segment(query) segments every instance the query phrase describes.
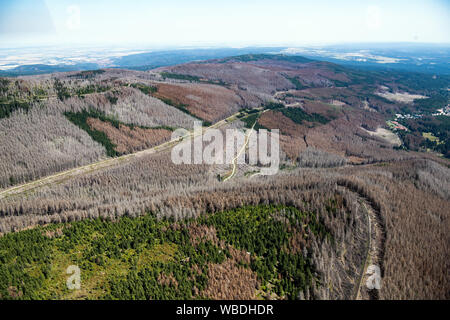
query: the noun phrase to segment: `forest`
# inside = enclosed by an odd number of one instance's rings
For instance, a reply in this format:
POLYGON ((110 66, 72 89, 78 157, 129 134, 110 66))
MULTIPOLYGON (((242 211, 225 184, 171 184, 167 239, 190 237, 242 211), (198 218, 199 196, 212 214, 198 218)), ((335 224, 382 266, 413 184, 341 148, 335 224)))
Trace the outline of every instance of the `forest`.
POLYGON ((147 88, 143 81, 131 82, 132 86, 128 86, 129 82, 117 82, 114 77, 106 72, 95 73, 87 79, 80 79, 69 74, 62 77, 40 76, 31 80, 9 80, 2 82, 5 86, 2 90, 1 101, 22 101, 23 107, 10 112, 10 108, 0 108, 5 117, 0 120, 1 151, 2 155, 0 165, 2 172, 0 176, 0 188, 28 181, 60 171, 97 161, 104 157, 134 152, 157 145, 167 140, 173 128, 191 128, 195 118, 135 88, 147 88), (102 87, 109 88, 108 91, 98 90, 80 96, 75 93, 80 90, 88 90, 102 87), (88 118, 101 120, 101 123, 95 123, 95 127, 86 123, 88 118), (99 80, 98 77, 112 77, 114 80, 99 80))
POLYGON ((297 57, 278 55, 251 55, 144 70, 105 69, 100 71, 74 72, 3 79, 0 83, 1 120, 0 125, 0 291, 2 299, 420 299, 449 299, 449 233, 450 169, 448 157, 448 117, 432 115, 445 103, 449 77, 386 71, 364 71, 297 57), (276 175, 262 176, 260 164, 177 164, 172 162, 170 146, 153 148, 167 141, 175 128, 191 130, 196 119, 202 119, 224 132, 228 129, 244 130, 257 121, 256 129, 280 130, 280 167, 276 175), (383 286, 377 292, 364 287, 368 263, 380 266, 383 286), (65 287, 66 267, 78 264, 82 275, 82 289, 73 291, 65 287), (400 121, 409 131, 392 129, 387 123, 404 110, 418 116, 400 121), (232 179, 220 179, 234 171, 232 179))
POLYGON ((403 119, 399 120, 400 123, 405 125, 409 129, 408 131, 399 133, 403 140, 405 147, 411 150, 433 150, 442 154, 447 158, 450 158, 450 120, 448 116, 425 116, 418 119, 403 119))
MULTIPOLYGON (((151 128, 143 126, 139 126, 134 124, 125 124, 111 116, 107 116, 103 113, 94 109, 90 109, 89 111, 83 110, 77 113, 69 112, 65 112, 64 114, 67 118, 70 121, 88 133, 91 138, 105 147, 107 156, 114 157, 125 153, 117 151, 117 144, 112 143, 110 136, 108 136, 108 132, 96 130, 88 123, 92 123, 92 119, 97 119, 104 123, 108 123, 118 130, 123 130, 124 127, 127 127, 129 131, 137 131, 134 129, 140 129, 144 131, 154 131, 158 130, 173 131, 173 128, 166 126, 160 126, 151 128)), ((161 143, 167 139, 157 140, 161 143)), ((153 144, 146 143, 147 148, 153 144)), ((138 150, 133 148, 130 152, 138 150)), ((134 136, 135 140, 136 136, 134 136)))
POLYGON ((300 250, 293 252, 289 245, 294 230, 311 233, 321 239, 332 236, 313 213, 301 211, 289 206, 247 206, 239 209, 204 215, 197 219, 190 219, 179 222, 169 219, 158 219, 151 213, 138 218, 123 217, 113 221, 106 219, 97 219, 49 226, 6 235, 0 239, 0 296, 4 299, 59 299, 63 298, 130 299, 196 299, 215 298, 213 288, 225 285, 212 277, 214 268, 231 262, 236 273, 246 270, 242 279, 236 279, 236 285, 251 286, 242 292, 235 288, 231 294, 242 295, 244 291, 251 298, 275 295, 282 298, 295 299, 309 290, 313 281, 319 282, 310 258, 300 250), (65 269, 70 265, 78 265, 81 270, 83 291, 74 293, 65 286, 65 269), (210 230, 206 238, 199 230, 210 230), (252 277, 247 284, 245 275, 252 277))
POLYGON ((317 123, 324 124, 328 123, 331 119, 327 119, 327 118, 320 114, 315 113, 309 114, 299 108, 284 108, 280 110, 281 113, 289 118, 295 122, 301 124, 305 121, 313 123, 317 123))
MULTIPOLYGON (((88 133, 91 138, 95 141, 101 144, 105 147, 107 156, 113 157, 119 155, 115 149, 116 145, 111 142, 105 133, 100 131, 91 129, 87 123, 87 119, 91 117, 92 118, 107 119, 104 115, 94 110, 88 111, 84 110, 80 113, 65 112, 64 114, 68 119, 70 121, 88 133)), ((118 127, 117 121, 111 120, 110 122, 115 123, 118 127)))

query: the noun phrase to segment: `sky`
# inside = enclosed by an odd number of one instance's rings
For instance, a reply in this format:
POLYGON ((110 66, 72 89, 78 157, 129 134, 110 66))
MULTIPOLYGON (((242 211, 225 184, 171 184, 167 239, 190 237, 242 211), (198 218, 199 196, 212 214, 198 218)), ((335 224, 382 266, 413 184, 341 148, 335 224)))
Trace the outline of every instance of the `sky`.
POLYGON ((379 0, 375 1, 355 0, 348 1, 322 0, 309 1, 297 0, 229 0, 225 1, 207 0, 50 0, 0 0, 0 47, 14 47, 48 45, 106 45, 160 47, 195 46, 293 46, 297 45, 372 42, 405 42, 450 43, 450 0, 379 0))

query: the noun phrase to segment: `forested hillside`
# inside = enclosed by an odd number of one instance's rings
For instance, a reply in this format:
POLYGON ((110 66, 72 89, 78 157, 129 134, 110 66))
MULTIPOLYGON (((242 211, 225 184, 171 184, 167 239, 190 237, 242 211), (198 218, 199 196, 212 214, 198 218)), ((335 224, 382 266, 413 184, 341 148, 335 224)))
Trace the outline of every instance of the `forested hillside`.
MULTIPOLYGON (((448 116, 443 114, 448 103, 449 77, 387 71, 363 71, 299 57, 278 55, 246 55, 142 71, 110 69, 2 79, 0 85, 0 293, 2 299, 347 299, 448 299, 450 176, 448 156, 448 116), (169 141, 173 130, 179 128, 192 129, 196 120, 220 130, 227 137, 227 130, 266 129, 271 137, 278 128, 280 135, 280 161, 277 174, 262 176, 263 164, 174 164, 170 149, 180 141, 169 141), (380 267, 383 285, 379 291, 369 290, 363 285, 368 264, 380 267), (70 265, 80 266, 82 289, 73 291, 65 287, 66 269, 70 265)), ((249 159, 249 150, 243 147, 244 158, 249 159)))
MULTIPOLYGON (((181 299, 224 298, 247 299, 274 297, 290 299, 314 295, 314 289, 321 281, 312 262, 311 251, 311 242, 333 241, 332 235, 313 212, 301 212, 293 207, 279 206, 254 206, 207 215, 201 218, 175 222, 171 220, 158 220, 152 215, 132 219, 124 217, 115 221, 99 219, 68 224, 57 225, 6 235, 0 239, 0 249, 4 254, 0 274, 0 293, 3 298, 35 299, 86 298, 121 299, 181 299), (81 266, 82 272, 83 290, 75 293, 67 289, 63 275, 67 263, 81 266), (239 228, 245 220, 246 229, 239 228)), ((337 210, 331 206, 329 210, 337 210)))

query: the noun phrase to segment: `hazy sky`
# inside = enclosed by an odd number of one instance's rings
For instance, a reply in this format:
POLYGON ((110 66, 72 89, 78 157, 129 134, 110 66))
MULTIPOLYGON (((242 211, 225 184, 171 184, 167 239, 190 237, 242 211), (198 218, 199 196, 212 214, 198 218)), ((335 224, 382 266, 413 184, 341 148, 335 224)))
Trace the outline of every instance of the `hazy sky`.
POLYGON ((255 45, 293 45, 347 42, 427 42, 450 43, 450 0, 390 0, 354 1, 316 0, 312 1, 292 0, 228 0, 224 1, 206 0, 88 0, 0 0, 0 43, 2 47, 46 44, 73 45, 83 44, 92 45, 121 45, 170 46, 213 45, 242 46, 255 45))

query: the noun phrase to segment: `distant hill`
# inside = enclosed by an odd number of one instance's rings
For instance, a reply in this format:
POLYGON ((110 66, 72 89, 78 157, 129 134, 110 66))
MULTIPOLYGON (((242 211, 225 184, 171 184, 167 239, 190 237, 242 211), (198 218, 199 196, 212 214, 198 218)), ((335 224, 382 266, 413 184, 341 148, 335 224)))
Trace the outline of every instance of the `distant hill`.
POLYGON ((278 52, 285 48, 277 47, 250 47, 246 48, 230 48, 208 49, 194 49, 172 50, 158 51, 127 55, 127 56, 111 58, 109 63, 104 63, 100 64, 94 63, 58 64, 54 65, 42 64, 24 65, 0 72, 0 76, 9 77, 44 74, 59 72, 80 71, 97 69, 102 68, 122 68, 145 71, 159 67, 167 66, 202 60, 214 59, 218 59, 231 56, 250 54, 273 53, 278 52))
POLYGON ((82 64, 68 65, 64 64, 52 65, 41 64, 27 65, 22 65, 6 71, 0 71, 0 76, 8 77, 12 77, 28 75, 35 75, 53 73, 57 72, 61 72, 80 71, 98 69, 100 65, 93 63, 84 63, 82 64))
POLYGON ((282 54, 282 60, 298 63, 304 63, 311 59, 331 62, 366 70, 389 70, 397 72, 404 71, 446 75, 450 74, 450 66, 448 62, 450 55, 449 46, 424 44, 420 45, 402 44, 349 44, 319 47, 306 47, 298 48, 276 47, 215 48, 169 49, 149 52, 131 53, 119 57, 112 49, 110 53, 107 49, 86 51, 86 56, 72 57, 58 59, 59 64, 45 64, 45 58, 51 58, 51 54, 47 57, 43 55, 43 62, 38 64, 21 64, 21 60, 13 61, 10 65, 20 65, 11 69, 0 71, 0 76, 11 76, 32 75, 59 72, 91 70, 101 68, 120 68, 144 71, 161 67, 170 66, 197 61, 214 60, 250 62, 267 58, 267 54, 282 54))
POLYGON ((218 59, 233 56, 252 54, 272 53, 276 53, 283 49, 279 47, 266 47, 264 48, 250 47, 248 48, 230 48, 208 49, 196 49, 174 50, 152 52, 128 55, 123 57, 116 58, 113 63, 117 67, 146 70, 158 67, 173 65, 195 61, 214 59, 218 59))

